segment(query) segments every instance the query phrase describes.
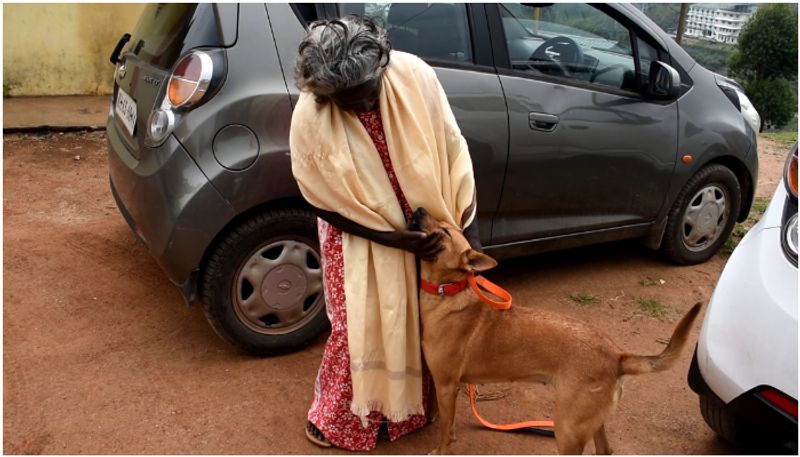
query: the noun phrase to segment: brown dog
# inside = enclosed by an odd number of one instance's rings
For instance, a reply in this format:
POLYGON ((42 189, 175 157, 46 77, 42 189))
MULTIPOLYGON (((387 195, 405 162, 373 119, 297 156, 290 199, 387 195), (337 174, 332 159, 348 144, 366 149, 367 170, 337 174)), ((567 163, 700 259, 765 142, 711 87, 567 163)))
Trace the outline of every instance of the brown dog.
MULTIPOLYGON (((593 437, 598 454, 611 454, 603 426, 621 396, 623 375, 650 373, 668 369, 676 360, 687 341, 692 324, 700 310, 699 302, 679 322, 666 349, 658 356, 641 356, 624 353, 609 337, 585 323, 557 313, 516 306, 507 311, 498 311, 485 304, 468 288, 451 296, 421 292, 420 303, 423 353, 434 379, 437 395, 441 433, 440 445, 432 453, 445 454, 454 438, 453 426, 457 393, 461 383, 485 383, 519 381, 545 382, 554 386, 556 391, 555 436, 559 454, 581 454, 587 442, 593 437)), ((490 257, 472 249, 457 228, 435 220, 421 207, 414 215, 415 224, 426 233, 439 232, 443 234, 443 249, 434 262, 422 262, 421 275, 423 280, 438 285, 457 283, 472 273, 482 272, 496 266, 497 262, 490 257)))

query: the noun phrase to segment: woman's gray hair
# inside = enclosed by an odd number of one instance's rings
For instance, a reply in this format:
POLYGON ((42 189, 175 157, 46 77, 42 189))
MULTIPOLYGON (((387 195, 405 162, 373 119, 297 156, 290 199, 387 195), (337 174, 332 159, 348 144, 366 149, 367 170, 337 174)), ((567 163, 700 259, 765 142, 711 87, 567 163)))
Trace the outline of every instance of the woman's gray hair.
POLYGON ((300 90, 308 90, 317 96, 317 101, 324 102, 329 96, 347 88, 351 88, 375 78, 380 77, 388 64, 391 47, 385 30, 370 19, 355 15, 349 15, 339 19, 313 22, 310 26, 308 34, 301 43, 295 69, 295 78, 297 86, 300 90))

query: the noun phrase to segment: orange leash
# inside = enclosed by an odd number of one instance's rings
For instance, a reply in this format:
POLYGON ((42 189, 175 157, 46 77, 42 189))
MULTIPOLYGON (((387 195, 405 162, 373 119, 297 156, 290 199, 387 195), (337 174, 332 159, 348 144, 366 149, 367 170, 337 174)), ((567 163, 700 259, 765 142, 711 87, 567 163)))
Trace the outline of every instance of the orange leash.
MULTIPOLYGON (((470 274, 468 278, 468 282, 471 288, 483 302, 498 310, 507 310, 511 308, 512 304, 512 297, 510 293, 483 277, 470 274), (484 290, 494 296, 499 298, 499 300, 495 299, 484 293, 484 290)), ((543 428, 551 429, 555 426, 553 421, 529 421, 507 424, 495 424, 487 420, 480 415, 477 410, 475 398, 475 388, 473 384, 468 384, 468 389, 471 409, 477 420, 484 426, 493 430, 506 431, 510 431, 524 429, 531 429, 536 432, 552 436, 552 430, 544 430, 543 428)))
MULTIPOLYGON (((475 398, 475 389, 474 385, 470 384, 468 386, 470 405, 473 413, 477 420, 484 426, 493 430, 506 431, 510 431, 528 428, 538 429, 543 428, 547 428, 551 429, 555 426, 553 421, 529 421, 507 424, 495 424, 487 420, 480 415, 477 410, 475 398)), ((547 432, 550 430, 540 430, 543 432, 547 432)))
POLYGON ((494 308, 498 310, 506 310, 511 308, 512 304, 512 298, 511 294, 482 276, 476 277, 473 273, 469 273, 468 280, 470 286, 480 299, 494 308), (493 295, 500 298, 500 300, 494 300, 484 293, 482 289, 484 289, 493 295))

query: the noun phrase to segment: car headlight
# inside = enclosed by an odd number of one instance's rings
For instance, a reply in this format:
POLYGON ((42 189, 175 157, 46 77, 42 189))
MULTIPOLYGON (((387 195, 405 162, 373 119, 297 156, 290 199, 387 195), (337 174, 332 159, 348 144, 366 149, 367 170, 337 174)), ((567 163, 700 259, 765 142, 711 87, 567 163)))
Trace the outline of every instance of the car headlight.
POLYGON ((788 194, 784 206, 782 220, 781 244, 784 252, 791 262, 797 267, 798 261, 798 155, 797 144, 796 142, 790 154, 785 165, 783 180, 788 194))
POLYGON ((760 116, 750 100, 746 95, 742 86, 735 81, 727 77, 714 73, 716 83, 720 89, 742 115, 745 120, 755 132, 760 132, 761 122, 760 116))
POLYGON ((742 91, 736 91, 739 99, 741 112, 744 118, 752 128, 753 128, 754 132, 759 132, 761 123, 760 116, 755 108, 747 96, 742 91))
POLYGON ((782 243, 784 250, 789 258, 797 266, 798 252, 798 216, 796 212, 782 227, 782 243))

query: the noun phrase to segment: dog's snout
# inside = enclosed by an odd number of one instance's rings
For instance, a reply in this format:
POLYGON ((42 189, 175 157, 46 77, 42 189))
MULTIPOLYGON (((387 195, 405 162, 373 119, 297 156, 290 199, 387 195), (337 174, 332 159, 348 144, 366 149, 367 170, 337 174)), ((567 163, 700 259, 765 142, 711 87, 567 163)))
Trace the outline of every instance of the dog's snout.
POLYGON ((421 229, 423 220, 428 216, 427 210, 423 207, 418 207, 412 216, 412 221, 413 225, 417 230, 421 229))

